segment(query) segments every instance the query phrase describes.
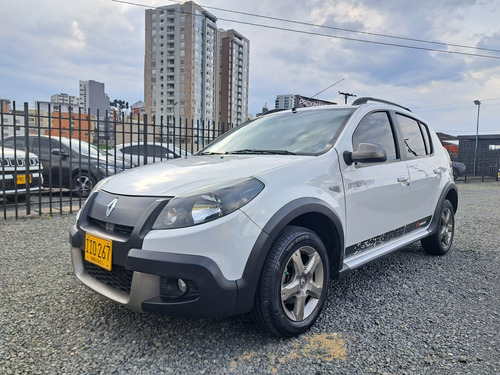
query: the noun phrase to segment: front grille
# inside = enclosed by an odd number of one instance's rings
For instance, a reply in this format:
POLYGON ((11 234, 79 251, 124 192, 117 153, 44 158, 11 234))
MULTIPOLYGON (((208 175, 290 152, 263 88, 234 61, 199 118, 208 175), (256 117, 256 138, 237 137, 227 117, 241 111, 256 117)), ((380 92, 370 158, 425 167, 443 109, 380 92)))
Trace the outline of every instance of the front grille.
POLYGON ((133 271, 127 270, 122 266, 117 265, 113 264, 112 270, 108 271, 100 267, 86 261, 84 261, 84 267, 87 273, 94 278, 99 281, 115 289, 117 289, 128 294, 130 293, 131 286, 133 274, 133 271))
POLYGON ((94 218, 89 216, 88 219, 91 224, 104 230, 107 232, 129 236, 132 232, 134 228, 132 226, 128 226, 119 224, 110 223, 100 220, 94 218))

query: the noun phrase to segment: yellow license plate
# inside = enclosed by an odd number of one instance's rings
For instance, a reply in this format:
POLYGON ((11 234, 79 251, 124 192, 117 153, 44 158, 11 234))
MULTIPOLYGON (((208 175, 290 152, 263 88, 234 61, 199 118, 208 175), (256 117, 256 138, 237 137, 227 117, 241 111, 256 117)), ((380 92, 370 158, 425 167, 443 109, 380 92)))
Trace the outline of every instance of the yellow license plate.
MULTIPOLYGON (((17 185, 25 185, 26 183, 26 175, 17 175, 17 185)), ((32 177, 30 173, 29 178, 31 184, 32 181, 32 177)))
POLYGON ((111 272, 112 264, 112 240, 105 239, 86 233, 85 246, 85 260, 90 262, 107 270, 111 272))

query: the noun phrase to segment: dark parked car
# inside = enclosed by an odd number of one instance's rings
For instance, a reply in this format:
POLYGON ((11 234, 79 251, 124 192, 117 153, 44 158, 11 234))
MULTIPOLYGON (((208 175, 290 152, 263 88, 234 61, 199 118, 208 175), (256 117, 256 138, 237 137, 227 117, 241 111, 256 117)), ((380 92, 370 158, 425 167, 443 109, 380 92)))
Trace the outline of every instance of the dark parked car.
POLYGON ((466 165, 460 162, 452 161, 452 165, 453 173, 454 180, 457 180, 459 176, 464 176, 466 171, 466 165))
POLYGON ((6 137, 3 141, 3 146, 18 149, 24 149, 28 147, 30 151, 38 156, 43 165, 44 186, 66 188, 71 189, 75 195, 86 198, 96 183, 103 178, 122 171, 131 167, 129 163, 120 158, 116 158, 99 149, 95 146, 81 140, 58 137, 40 136, 34 135, 29 137, 29 143, 24 136, 6 137))

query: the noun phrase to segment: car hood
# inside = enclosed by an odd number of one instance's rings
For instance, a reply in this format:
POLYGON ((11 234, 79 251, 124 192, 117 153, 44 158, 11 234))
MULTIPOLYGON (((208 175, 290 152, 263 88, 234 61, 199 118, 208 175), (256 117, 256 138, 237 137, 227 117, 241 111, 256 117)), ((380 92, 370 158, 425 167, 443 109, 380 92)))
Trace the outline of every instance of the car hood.
POLYGON ((198 188, 216 183, 250 177, 269 170, 301 161, 312 156, 284 156, 276 155, 258 156, 254 155, 236 156, 197 156, 156 163, 132 169, 114 176, 103 183, 100 188, 110 193, 120 195, 157 196, 174 196, 181 195, 198 188))

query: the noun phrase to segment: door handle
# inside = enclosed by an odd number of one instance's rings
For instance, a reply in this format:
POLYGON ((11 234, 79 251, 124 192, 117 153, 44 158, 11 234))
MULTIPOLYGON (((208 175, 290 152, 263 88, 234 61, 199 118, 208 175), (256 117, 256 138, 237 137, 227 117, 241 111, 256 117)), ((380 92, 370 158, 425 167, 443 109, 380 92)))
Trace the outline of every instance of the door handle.
POLYGON ((401 176, 397 178, 397 181, 401 183, 404 186, 409 186, 409 176, 401 176))
POLYGON ((432 171, 437 175, 440 175, 442 173, 441 169, 437 168, 432 171))

